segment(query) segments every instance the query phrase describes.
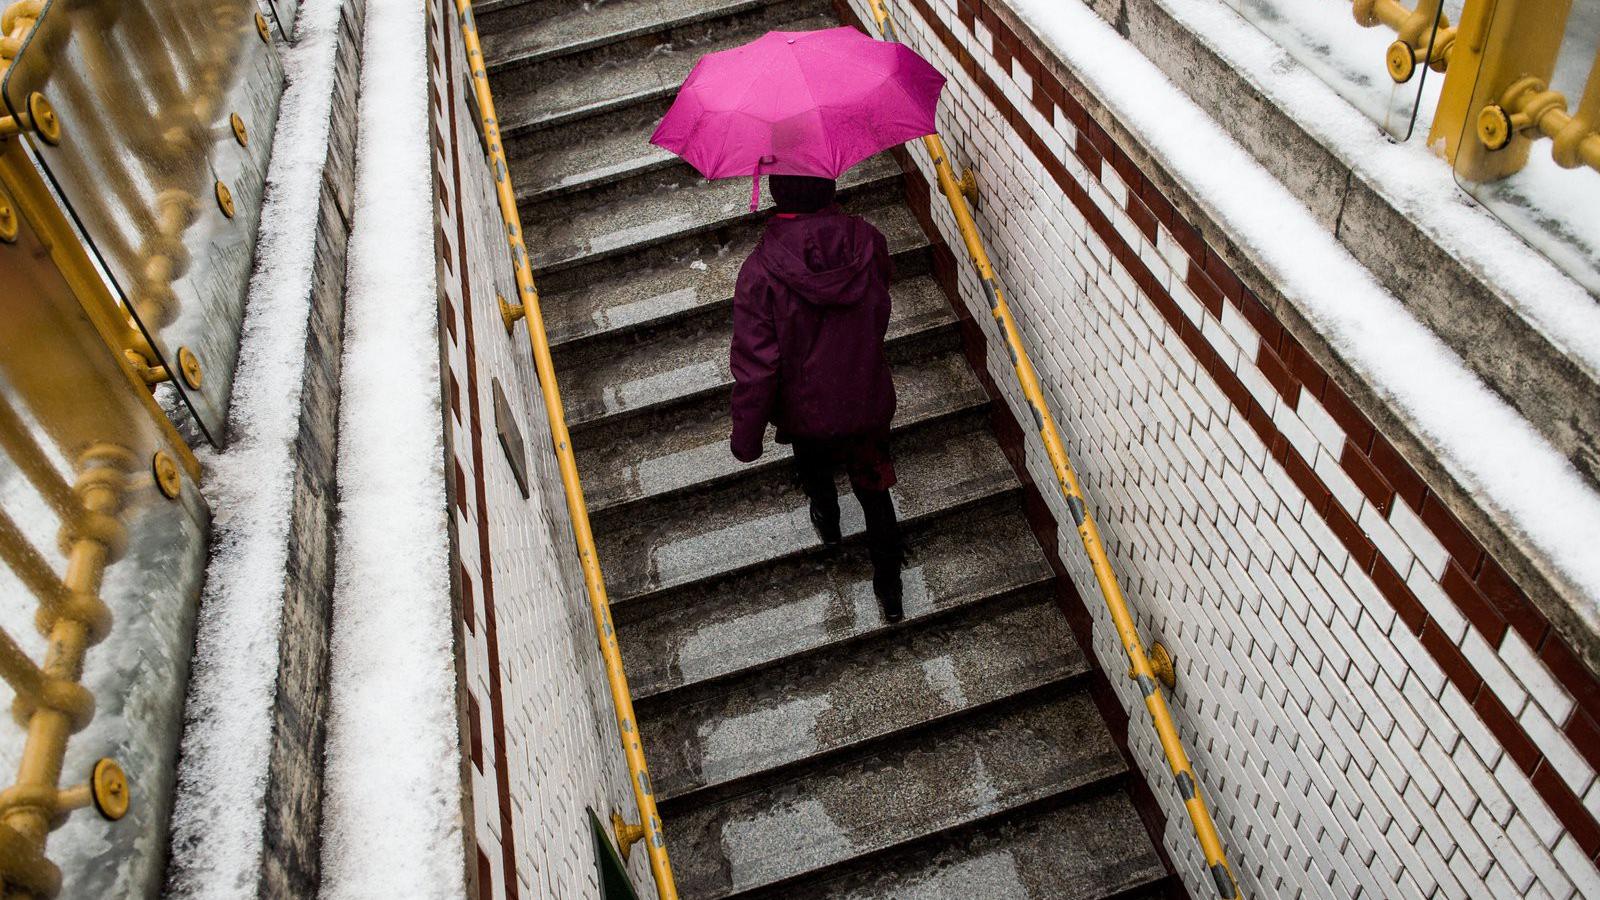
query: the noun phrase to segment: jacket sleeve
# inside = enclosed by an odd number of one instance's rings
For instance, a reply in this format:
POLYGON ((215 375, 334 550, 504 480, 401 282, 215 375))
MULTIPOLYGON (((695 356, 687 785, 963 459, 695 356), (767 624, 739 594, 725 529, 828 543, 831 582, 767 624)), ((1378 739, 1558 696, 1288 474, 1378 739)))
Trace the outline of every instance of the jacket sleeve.
POLYGON ((733 309, 733 335, 730 357, 730 368, 735 381, 732 392, 731 416, 732 420, 731 451, 742 462, 752 462, 761 455, 766 425, 771 420, 777 397, 779 373, 779 352, 771 305, 764 278, 748 264, 741 271, 736 287, 733 309))
POLYGON ((892 296, 888 288, 893 279, 893 262, 886 239, 881 233, 873 229, 875 261, 881 277, 879 284, 881 297, 876 320, 877 331, 880 341, 886 337, 891 314, 892 296))

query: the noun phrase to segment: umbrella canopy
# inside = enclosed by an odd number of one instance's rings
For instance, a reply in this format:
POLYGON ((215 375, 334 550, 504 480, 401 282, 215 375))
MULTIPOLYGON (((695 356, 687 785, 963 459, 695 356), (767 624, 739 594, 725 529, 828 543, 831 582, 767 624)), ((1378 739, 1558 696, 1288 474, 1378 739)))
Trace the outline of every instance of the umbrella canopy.
POLYGON ((807 32, 771 32, 741 47, 706 55, 697 62, 650 141, 681 156, 707 178, 785 174, 836 178, 853 165, 885 149, 934 132, 935 107, 946 79, 932 65, 904 45, 873 40, 850 26, 807 32))

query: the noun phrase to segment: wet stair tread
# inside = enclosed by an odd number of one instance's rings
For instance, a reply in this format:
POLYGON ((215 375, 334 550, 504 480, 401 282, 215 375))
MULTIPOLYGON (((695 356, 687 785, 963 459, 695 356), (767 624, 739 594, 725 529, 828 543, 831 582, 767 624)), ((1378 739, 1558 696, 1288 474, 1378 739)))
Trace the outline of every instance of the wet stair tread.
MULTIPOLYGON (((598 279, 589 279, 568 288, 543 291, 543 304, 552 343, 556 347, 616 330, 625 330, 699 309, 730 304, 740 268, 760 237, 760 225, 753 223, 724 244, 710 238, 670 260, 645 267, 619 267, 623 271, 598 279)), ((847 212, 863 216, 884 234, 892 254, 901 254, 930 245, 912 213, 896 198, 866 197, 842 204, 847 212)))
POLYGON ((966 609, 962 615, 886 634, 869 642, 791 660, 738 684, 720 683, 639 707, 639 719, 654 783, 662 799, 674 799, 696 789, 732 782, 971 710, 1084 673, 1088 667, 1052 597, 1034 592, 966 609))
MULTIPOLYGON (((746 672, 785 658, 866 637, 887 630, 871 589, 871 567, 860 553, 798 557, 678 596, 671 606, 635 618, 622 609, 615 618, 634 697, 641 704, 666 691, 746 672)), ((903 575, 907 623, 945 614, 971 604, 1048 582, 1052 574, 1020 513, 1008 504, 969 516, 941 518, 907 534, 909 557, 903 575)), ((763 683, 771 680, 765 675, 753 675, 763 683)))
POLYGON ((500 29, 483 36, 482 45, 491 76, 511 67, 587 50, 613 42, 758 7, 782 0, 609 0, 609 2, 577 4, 519 27, 500 29))
POLYGON ((786 30, 813 30, 838 24, 826 15, 806 15, 787 22, 724 30, 705 40, 662 43, 630 60, 616 60, 583 68, 548 80, 542 79, 528 90, 504 90, 497 92, 496 103, 503 134, 508 138, 529 129, 549 127, 621 106, 672 96, 701 55, 743 44, 776 27, 786 30))
MULTIPOLYGON (((561 199, 560 210, 542 208, 548 204, 534 204, 521 211, 529 250, 536 274, 754 219, 771 208, 771 198, 763 194, 760 213, 749 210, 751 182, 743 177, 708 181, 683 164, 561 199)), ((838 179, 841 193, 897 179, 901 172, 891 156, 880 154, 855 166, 838 179)))
POLYGON ((596 186, 607 184, 679 164, 677 157, 668 151, 647 142, 662 111, 657 106, 640 107, 633 127, 605 131, 579 140, 563 141, 552 146, 533 148, 513 159, 510 168, 519 205, 543 201, 553 197, 596 186))
POLYGON ((802 894, 812 900, 975 900, 1099 900, 1138 891, 1141 900, 1153 900, 1162 894, 1138 890, 1159 883, 1165 876, 1164 868, 1127 796, 1111 793, 1030 813, 974 834, 961 833, 890 859, 875 860, 871 866, 806 887, 802 894))
POLYGON ((954 720, 867 753, 841 759, 753 792, 669 816, 679 886, 685 897, 717 898, 793 880, 866 854, 884 851, 1032 803, 1041 802, 1099 783, 1125 772, 1123 761, 1087 692, 1072 692, 954 720))
MULTIPOLYGON (((655 514, 622 518, 597 531, 598 550, 610 596, 614 603, 770 562, 818 545, 802 495, 782 476, 775 472, 763 477, 742 480, 681 498, 655 514)), ((941 433, 937 428, 920 433, 917 440, 895 448, 900 482, 893 490, 901 521, 908 522, 1014 489, 1018 483, 1001 450, 987 430, 970 428, 941 433)), ((842 526, 847 537, 863 530, 859 506, 843 503, 842 526)))
MULTIPOLYGON (((589 434, 575 444, 582 459, 587 502, 595 516, 634 501, 650 500, 739 475, 743 472, 785 464, 791 453, 790 447, 770 442, 762 457, 753 463, 741 463, 730 454, 731 417, 725 392, 708 396, 690 408, 636 417, 609 429, 589 434)), ((955 352, 897 363, 892 369, 899 400, 893 427, 897 434, 936 419, 985 406, 988 399, 964 358, 955 352)))
MULTIPOLYGON (((641 335, 630 347, 601 346, 563 362, 562 394, 569 425, 576 430, 603 419, 684 400, 708 392, 728 389, 733 382, 728 360, 732 324, 726 316, 676 324, 656 334, 641 335)), ((891 284, 892 310, 888 336, 891 342, 909 339, 929 331, 952 326, 956 318, 933 279, 923 276, 891 284)))

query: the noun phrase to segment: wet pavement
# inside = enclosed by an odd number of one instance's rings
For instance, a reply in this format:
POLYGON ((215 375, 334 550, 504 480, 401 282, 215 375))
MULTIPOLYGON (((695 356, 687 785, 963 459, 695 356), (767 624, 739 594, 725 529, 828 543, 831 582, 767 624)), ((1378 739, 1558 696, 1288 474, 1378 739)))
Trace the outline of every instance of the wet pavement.
MULTIPOLYGON (((728 446, 731 424, 727 391, 716 391, 689 407, 677 407, 637 417, 615 429, 607 429, 598 441, 578 440, 575 445, 587 460, 592 458, 594 475, 586 479, 586 496, 594 513, 607 512, 623 503, 661 497, 698 486, 705 486, 753 469, 785 465, 791 454, 787 446, 773 443, 770 426, 764 456, 752 463, 742 463, 733 458, 728 446)), ((914 431, 920 424, 980 408, 988 400, 964 360, 947 354, 904 362, 893 370, 899 401, 893 428, 896 443, 918 440, 914 431)))
MULTIPOLYGON (((858 547, 840 553, 795 558, 742 576, 682 593, 670 605, 636 618, 624 609, 616 615, 631 682, 641 707, 663 692, 751 670, 774 661, 888 631, 870 585, 870 567, 858 547)), ((1027 587, 1043 587, 1052 575, 1023 523, 1006 508, 990 508, 956 519, 938 518, 908 535, 908 562, 903 576, 907 622, 930 618, 1027 587)), ((771 675, 758 675, 759 682, 772 683, 771 675)))
POLYGON ((679 885, 684 895, 705 900, 765 886, 934 833, 953 824, 989 816, 1018 805, 1042 801, 1120 773, 1125 766, 1090 699, 1081 693, 1025 703, 987 717, 979 728, 958 721, 928 730, 924 738, 838 761, 751 793, 679 815, 674 833, 679 885))
MULTIPOLYGON (((610 596, 615 602, 778 560, 818 544, 802 498, 785 473, 771 472, 674 500, 667 508, 636 514, 596 531, 610 596)), ((942 513, 1016 487, 1016 478, 999 447, 985 429, 927 433, 917 444, 898 451, 896 465, 901 481, 892 492, 902 522, 942 513)), ((841 522, 846 536, 862 531, 860 507, 844 502, 841 522)))
MULTIPOLYGON (((904 630, 868 641, 794 659, 739 684, 721 684, 640 709, 641 731, 664 799, 707 785, 724 783, 883 736, 908 726, 934 721, 1083 673, 1088 667, 1073 643, 1065 621, 1048 594, 1040 593, 973 606, 919 630, 904 630)), ((869 587, 848 599, 876 605, 869 587)))

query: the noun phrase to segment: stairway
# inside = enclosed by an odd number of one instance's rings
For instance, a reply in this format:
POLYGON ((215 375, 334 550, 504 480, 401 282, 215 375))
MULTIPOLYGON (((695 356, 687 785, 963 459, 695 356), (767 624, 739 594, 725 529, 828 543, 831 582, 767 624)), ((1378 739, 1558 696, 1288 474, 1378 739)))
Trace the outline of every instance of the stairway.
POLYGON ((1165 895, 1167 875, 1122 787, 1129 773, 1085 687, 1090 665, 1053 601, 1051 571, 1021 512, 1019 483, 988 427, 986 396, 961 353, 953 310, 929 272, 930 243, 902 201, 901 171, 887 155, 867 161, 841 179, 841 202, 882 229, 896 260, 890 351, 901 402, 894 428, 900 483, 893 493, 909 540, 904 624, 886 628, 871 590, 859 510, 844 487, 844 552, 823 554, 780 446, 746 466, 728 453, 728 333, 733 282, 763 220, 748 210, 748 181, 708 183, 646 139, 699 54, 745 42, 771 29, 800 30, 837 25, 831 6, 819 0, 622 0, 583 6, 569 0, 484 0, 477 17, 613 608, 681 892, 685 898, 780 897, 1100 900, 1165 895))

